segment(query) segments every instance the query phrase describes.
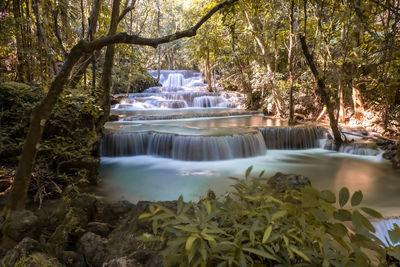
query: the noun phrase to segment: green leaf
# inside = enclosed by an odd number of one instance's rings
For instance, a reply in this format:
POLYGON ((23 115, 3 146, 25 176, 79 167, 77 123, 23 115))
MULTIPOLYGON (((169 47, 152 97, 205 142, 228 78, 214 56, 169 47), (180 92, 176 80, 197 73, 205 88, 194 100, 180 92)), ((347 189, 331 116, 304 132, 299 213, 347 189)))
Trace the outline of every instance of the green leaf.
POLYGON ((389 236, 393 244, 395 244, 399 242, 400 242, 400 228, 398 224, 393 224, 394 228, 393 230, 389 230, 389 236))
POLYGON ((328 227, 329 231, 329 233, 340 238, 343 238, 348 232, 347 228, 341 223, 334 223, 328 227))
POLYGON ((322 222, 324 222, 328 220, 328 217, 326 215, 321 209, 317 208, 313 208, 312 210, 311 208, 311 212, 316 220, 322 222))
POLYGON ((339 201, 340 207, 342 207, 348 202, 350 195, 349 191, 347 187, 344 187, 340 190, 339 195, 339 201))
POLYGON ((287 211, 285 210, 281 210, 283 211, 279 211, 273 214, 271 218, 272 221, 276 220, 286 215, 287 211))
POLYGON ((269 253, 265 251, 260 250, 252 248, 243 248, 243 251, 246 251, 259 256, 273 260, 278 261, 278 259, 276 257, 269 253))
POLYGON ((352 219, 352 215, 348 210, 342 209, 338 209, 340 210, 335 211, 333 215, 335 219, 345 222, 346 221, 351 221, 352 219))
POLYGON ((153 215, 150 213, 145 213, 141 214, 138 218, 139 220, 150 217, 153 215))
POLYGON ((250 174, 252 170, 253 166, 251 166, 246 170, 245 175, 245 176, 247 179, 250 174))
POLYGON ((328 190, 324 190, 320 192, 320 198, 324 200, 329 203, 335 203, 336 201, 336 197, 334 193, 332 191, 328 190))
POLYGON ((262 242, 263 244, 266 243, 272 231, 272 225, 269 225, 266 229, 263 236, 262 242))
POLYGON ((367 214, 375 218, 383 218, 383 216, 377 211, 373 209, 365 207, 361 207, 360 209, 367 214))
POLYGON ((290 246, 289 249, 293 251, 296 254, 308 262, 311 262, 310 258, 301 251, 295 247, 294 246, 290 246))
POLYGON ((365 228, 367 228, 370 232, 375 233, 376 229, 375 231, 375 228, 367 218, 360 213, 360 214, 362 221, 363 224, 365 228))
POLYGON ((206 202, 206 206, 207 214, 211 214, 212 209, 210 201, 207 199, 206 202))
POLYGON ((186 242, 185 249, 188 252, 190 252, 192 246, 194 242, 198 237, 194 235, 190 235, 187 240, 186 242))
POLYGON ((263 176, 265 171, 264 170, 260 172, 259 177, 260 178, 263 176))
POLYGON ((352 222, 354 226, 358 229, 362 228, 363 224, 362 220, 362 216, 360 212, 356 210, 354 212, 353 210, 352 218, 352 222))
POLYGON ((356 191, 353 195, 351 199, 351 204, 353 207, 359 205, 361 202, 363 198, 363 195, 361 191, 359 190, 360 191, 356 191))
POLYGON ((315 207, 319 206, 318 195, 318 191, 313 188, 309 187, 305 187, 302 192, 302 199, 301 199, 303 207, 315 207))

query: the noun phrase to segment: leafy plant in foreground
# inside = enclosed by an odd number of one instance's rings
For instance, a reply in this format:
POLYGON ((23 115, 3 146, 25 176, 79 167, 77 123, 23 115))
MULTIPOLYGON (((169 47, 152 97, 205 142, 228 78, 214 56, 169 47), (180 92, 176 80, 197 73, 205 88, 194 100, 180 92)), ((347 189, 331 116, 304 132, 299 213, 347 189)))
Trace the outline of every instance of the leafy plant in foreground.
POLYGON ((237 182, 233 185, 235 191, 226 195, 223 199, 218 199, 212 191, 197 203, 192 202, 184 203, 182 196, 178 199, 176 211, 157 204, 150 205, 148 213, 143 214, 138 218, 152 221, 153 234, 144 234, 141 239, 167 241, 167 246, 163 253, 165 266, 317 266, 366 266, 385 263, 385 250, 383 244, 371 233, 376 231, 366 216, 382 218, 381 213, 366 207, 359 207, 363 197, 361 190, 351 194, 345 187, 340 190, 338 200, 333 192, 326 190, 320 191, 311 187, 306 187, 299 191, 288 189, 285 193, 280 194, 272 190, 267 183, 268 179, 261 176, 249 178, 252 169, 248 168, 245 179, 232 178, 237 182))

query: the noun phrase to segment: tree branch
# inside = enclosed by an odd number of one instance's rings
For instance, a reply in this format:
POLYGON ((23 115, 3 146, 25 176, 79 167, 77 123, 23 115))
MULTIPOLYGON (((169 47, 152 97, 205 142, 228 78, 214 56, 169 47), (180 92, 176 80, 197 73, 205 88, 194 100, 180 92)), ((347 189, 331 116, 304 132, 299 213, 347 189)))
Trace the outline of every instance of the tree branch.
POLYGON ((136 0, 132 0, 131 5, 127 7, 123 10, 119 16, 118 21, 118 23, 124 18, 126 14, 133 10, 134 10, 136 2, 136 0))
POLYGON ((146 38, 135 35, 129 35, 126 33, 120 33, 115 35, 102 37, 92 42, 88 43, 84 46, 85 52, 89 53, 94 50, 100 49, 105 46, 110 44, 121 43, 141 45, 150 46, 156 48, 158 45, 170 42, 186 37, 192 37, 196 35, 198 29, 215 13, 223 8, 232 4, 240 0, 227 0, 215 6, 204 16, 192 27, 186 30, 182 31, 178 31, 173 34, 168 35, 158 38, 146 38))

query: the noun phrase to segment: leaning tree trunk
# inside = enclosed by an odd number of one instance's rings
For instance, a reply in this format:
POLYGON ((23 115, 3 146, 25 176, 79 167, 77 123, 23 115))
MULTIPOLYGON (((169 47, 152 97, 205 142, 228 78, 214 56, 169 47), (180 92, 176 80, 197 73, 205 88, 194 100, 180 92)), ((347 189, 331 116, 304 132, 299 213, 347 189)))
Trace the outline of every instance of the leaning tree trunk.
POLYGON ((31 115, 29 130, 25 141, 15 177, 14 182, 6 203, 6 207, 7 211, 25 208, 28 190, 31 178, 32 171, 39 145, 38 145, 43 133, 45 125, 59 97, 63 90, 65 84, 73 67, 83 54, 82 47, 84 41, 80 41, 77 45, 74 46, 54 80, 46 96, 39 105, 34 108, 31 115))
POLYGON ((306 43, 305 37, 299 34, 302 50, 305 57, 315 79, 316 80, 321 97, 327 109, 328 114, 330 121, 330 126, 332 130, 334 137, 336 148, 338 149, 342 143, 341 133, 339 131, 337 119, 335 118, 333 105, 330 100, 330 95, 326 90, 325 81, 323 77, 319 73, 314 63, 313 58, 309 51, 308 47, 306 43))

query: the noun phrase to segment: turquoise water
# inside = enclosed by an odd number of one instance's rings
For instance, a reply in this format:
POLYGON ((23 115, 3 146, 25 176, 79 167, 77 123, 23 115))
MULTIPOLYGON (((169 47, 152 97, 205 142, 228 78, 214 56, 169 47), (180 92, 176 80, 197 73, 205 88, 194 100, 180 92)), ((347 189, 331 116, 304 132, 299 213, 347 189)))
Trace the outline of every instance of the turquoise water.
POLYGON ((103 157, 100 172, 101 184, 112 197, 118 199, 126 199, 133 202, 144 200, 176 200, 181 193, 185 200, 198 200, 200 196, 204 196, 208 189, 213 189, 219 196, 231 190, 232 181, 226 177, 232 176, 243 177, 245 171, 249 166, 253 166, 252 174, 257 175, 265 169, 264 176, 269 177, 277 172, 302 174, 310 178, 313 185, 320 189, 330 189, 337 193, 341 187, 346 186, 353 192, 357 190, 362 190, 364 194, 364 204, 377 209, 387 216, 398 215, 400 210, 400 171, 393 170, 388 162, 383 160, 378 156, 356 156, 319 149, 311 149, 309 150, 268 150, 266 155, 252 158, 205 162, 182 161, 148 156, 143 156, 108 158, 103 157))

